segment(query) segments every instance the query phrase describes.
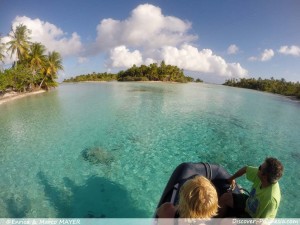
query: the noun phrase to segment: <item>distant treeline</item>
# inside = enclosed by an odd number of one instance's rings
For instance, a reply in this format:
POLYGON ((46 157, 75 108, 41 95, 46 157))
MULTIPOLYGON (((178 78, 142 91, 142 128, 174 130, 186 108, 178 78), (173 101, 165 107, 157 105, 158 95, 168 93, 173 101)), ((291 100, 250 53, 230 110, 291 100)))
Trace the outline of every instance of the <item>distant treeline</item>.
MULTIPOLYGON (((124 71, 120 71, 118 74, 96 73, 85 75, 81 75, 74 78, 66 79, 65 78, 64 82, 70 82, 91 81, 110 81, 114 80, 121 81, 157 81, 180 82, 184 83, 187 82, 193 82, 195 78, 189 77, 184 75, 183 70, 178 68, 177 66, 168 65, 167 66, 163 60, 159 66, 155 63, 148 65, 150 66, 142 65, 138 67, 134 65, 130 68, 124 71)), ((197 78, 196 82, 204 82, 197 78)))
POLYGON ((117 80, 117 74, 105 73, 91 73, 93 74, 81 75, 77 76, 74 78, 72 77, 68 79, 66 79, 62 82, 74 82, 91 81, 110 81, 117 80))
POLYGON ((300 84, 299 82, 295 83, 291 82, 288 82, 283 78, 279 80, 273 78, 273 77, 270 79, 265 79, 257 78, 259 79, 251 78, 247 79, 243 78, 239 79, 230 79, 225 81, 224 85, 244 88, 251 89, 268 92, 287 96, 294 96, 300 99, 300 84))

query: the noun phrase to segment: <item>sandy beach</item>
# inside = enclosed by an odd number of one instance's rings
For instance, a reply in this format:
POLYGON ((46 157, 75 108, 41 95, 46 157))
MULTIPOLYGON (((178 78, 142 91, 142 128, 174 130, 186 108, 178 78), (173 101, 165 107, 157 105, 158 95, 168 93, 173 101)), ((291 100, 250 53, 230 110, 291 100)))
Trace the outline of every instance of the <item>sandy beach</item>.
POLYGON ((23 93, 8 93, 3 96, 0 97, 0 105, 5 103, 8 102, 18 99, 23 98, 27 96, 29 96, 42 93, 47 92, 44 90, 38 90, 38 91, 23 93))

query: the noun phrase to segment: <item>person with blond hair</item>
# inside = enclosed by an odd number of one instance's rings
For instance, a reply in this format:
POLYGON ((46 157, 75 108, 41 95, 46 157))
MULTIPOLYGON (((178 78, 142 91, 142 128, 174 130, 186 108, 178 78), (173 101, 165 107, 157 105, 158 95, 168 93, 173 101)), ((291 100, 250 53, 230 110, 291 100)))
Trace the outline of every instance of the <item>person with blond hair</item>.
POLYGON ((217 215, 218 207, 218 197, 216 189, 213 185, 208 179, 203 176, 196 176, 192 179, 188 180, 184 183, 180 189, 179 196, 179 203, 175 206, 171 203, 165 203, 158 208, 157 213, 158 218, 198 218, 207 219, 217 215))

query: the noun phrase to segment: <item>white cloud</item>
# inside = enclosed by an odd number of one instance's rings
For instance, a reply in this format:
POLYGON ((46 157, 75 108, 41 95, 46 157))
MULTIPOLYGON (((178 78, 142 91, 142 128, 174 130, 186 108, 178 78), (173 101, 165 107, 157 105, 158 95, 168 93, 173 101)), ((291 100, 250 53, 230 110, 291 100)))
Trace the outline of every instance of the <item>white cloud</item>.
POLYGON ((84 57, 78 57, 77 62, 78 60, 78 63, 82 64, 88 62, 89 61, 88 58, 84 57))
POLYGON ((108 67, 121 67, 130 68, 133 64, 138 65, 144 64, 148 65, 152 63, 156 63, 164 60, 166 64, 174 65, 186 70, 199 72, 206 73, 211 73, 222 76, 227 77, 243 77, 247 76, 248 71, 242 67, 239 63, 228 63, 221 57, 213 54, 212 50, 208 49, 204 49, 199 51, 197 48, 187 44, 184 44, 179 48, 171 46, 166 46, 155 52, 155 54, 153 53, 152 57, 148 57, 144 60, 141 52, 137 50, 131 51, 124 45, 116 47, 110 51, 110 55, 108 63, 108 67))
POLYGON ((128 68, 134 65, 141 65, 142 63, 143 62, 141 53, 137 50, 135 50, 132 52, 131 53, 127 47, 123 45, 121 46, 116 47, 110 51, 110 56, 109 65, 113 67, 123 67, 128 68))
MULTIPOLYGON (((4 60, 4 64, 7 65, 11 64, 17 60, 17 58, 16 54, 15 54, 11 56, 11 55, 10 51, 9 53, 5 50, 3 53, 5 57, 4 60)), ((10 38, 8 36, 4 36, 3 38, 2 36, 2 43, 6 43, 10 41, 10 38)))
POLYGON ((168 45, 175 46, 183 43, 192 41, 197 39, 197 36, 188 34, 188 32, 191 27, 191 23, 172 16, 164 16, 162 13, 160 8, 149 4, 143 4, 135 8, 131 13, 130 17, 122 21, 109 18, 101 21, 97 28, 98 35, 96 41, 100 50, 106 50, 117 46, 124 45, 129 47, 149 49, 150 48, 159 48, 168 45))
POLYGON ((14 28, 20 24, 26 25, 28 29, 32 31, 30 37, 32 42, 39 42, 46 46, 47 51, 57 51, 63 56, 67 56, 79 54, 82 49, 82 44, 79 36, 76 32, 72 33, 71 37, 68 37, 67 33, 64 32, 59 28, 52 24, 48 22, 43 21, 39 19, 32 19, 28 17, 24 16, 21 17, 17 16, 12 23, 12 27, 14 28))
POLYGON ((259 57, 255 57, 253 56, 248 59, 251 61, 262 61, 262 62, 271 60, 274 56, 275 54, 273 50, 271 49, 265 49, 259 57))
MULTIPOLYGON (((50 51, 56 50, 64 56, 82 56, 85 50, 85 57, 79 57, 77 63, 83 63, 88 61, 87 55, 93 55, 105 52, 108 54, 107 67, 129 68, 134 64, 138 66, 142 64, 160 63, 162 59, 168 64, 175 65, 182 69, 204 73, 209 73, 226 77, 243 77, 247 75, 247 70, 242 67, 239 63, 229 63, 209 49, 199 49, 191 45, 198 37, 189 33, 191 29, 191 23, 172 16, 163 15, 160 8, 149 4, 143 4, 135 8, 127 19, 121 20, 116 20, 111 18, 103 19, 97 27, 97 35, 96 42, 83 46, 80 39, 79 35, 75 32, 69 35, 55 25, 38 19, 33 19, 26 17, 16 17, 12 24, 14 28, 21 23, 27 26, 32 32, 31 36, 33 41, 40 42, 50 51)), ((236 45, 232 44, 228 49, 228 54, 234 54, 240 50, 236 45)))
MULTIPOLYGON (((243 77, 247 75, 247 71, 238 63, 228 63, 221 57, 213 54, 212 50, 208 49, 199 50, 190 44, 199 37, 188 33, 191 28, 191 23, 175 17, 163 15, 160 8, 149 4, 143 4, 135 8, 127 19, 121 21, 110 18, 102 20, 97 27, 98 36, 96 40, 99 51, 106 51, 112 48, 108 53, 109 58, 108 63, 108 67, 130 67, 134 64, 138 65, 143 64, 147 65, 164 60, 168 64, 174 65, 186 70, 217 74, 223 76, 231 77, 232 76, 243 77)), ((232 54, 238 52, 238 47, 233 44, 230 48, 232 54)))
POLYGON ((233 44, 229 46, 227 50, 227 53, 230 54, 234 54, 238 53, 239 49, 235 44, 233 44))
POLYGON ((158 61, 151 58, 147 58, 144 62, 145 65, 149 65, 154 63, 158 63, 158 61))
POLYGON ((212 73, 223 76, 228 77, 245 77, 247 74, 247 70, 241 67, 240 63, 228 63, 221 57, 213 54, 212 50, 208 49, 204 49, 199 51, 198 49, 188 44, 183 44, 180 49, 172 46, 164 47, 162 51, 162 57, 167 64, 175 65, 186 70, 201 72, 206 73, 212 73))
POLYGON ((179 48, 170 46, 166 46, 161 48, 160 52, 154 52, 156 53, 153 58, 149 57, 143 60, 142 53, 137 50, 130 52, 125 46, 121 46, 117 47, 110 51, 110 55, 109 66, 116 67, 125 67, 129 68, 134 64, 138 65, 145 64, 147 65, 164 60, 166 64, 174 65, 186 70, 201 72, 206 73, 211 73, 219 75, 226 77, 245 77, 248 72, 238 63, 228 63, 221 57, 213 54, 212 50, 208 49, 204 49, 200 51, 196 48, 188 44, 184 44, 179 48))
POLYGON ((290 46, 281 46, 279 50, 277 51, 280 53, 287 55, 300 56, 300 48, 299 46, 291 45, 293 46, 288 47, 290 46))
POLYGON ((258 60, 258 58, 253 56, 251 57, 249 57, 248 60, 250 61, 254 61, 258 60))
POLYGON ((271 59, 274 55, 274 51, 271 49, 265 49, 261 56, 260 60, 263 61, 267 61, 271 59))

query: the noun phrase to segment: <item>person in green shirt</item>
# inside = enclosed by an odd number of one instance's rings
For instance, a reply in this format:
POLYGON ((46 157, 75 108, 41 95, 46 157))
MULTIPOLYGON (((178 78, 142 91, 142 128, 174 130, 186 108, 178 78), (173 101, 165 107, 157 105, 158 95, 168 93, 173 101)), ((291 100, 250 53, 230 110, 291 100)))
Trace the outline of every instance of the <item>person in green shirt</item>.
POLYGON ((234 212, 238 217, 251 218, 275 218, 280 204, 281 195, 278 180, 282 177, 283 171, 283 166, 280 161, 275 158, 270 158, 265 159, 264 163, 257 168, 256 167, 246 166, 237 171, 234 175, 229 178, 228 181, 234 188, 235 184, 235 179, 242 176, 246 173, 246 178, 253 183, 250 193, 250 195, 242 194, 235 194, 231 192, 224 193, 219 200, 219 206, 218 217, 225 217, 227 213, 229 208, 232 208, 234 212))

